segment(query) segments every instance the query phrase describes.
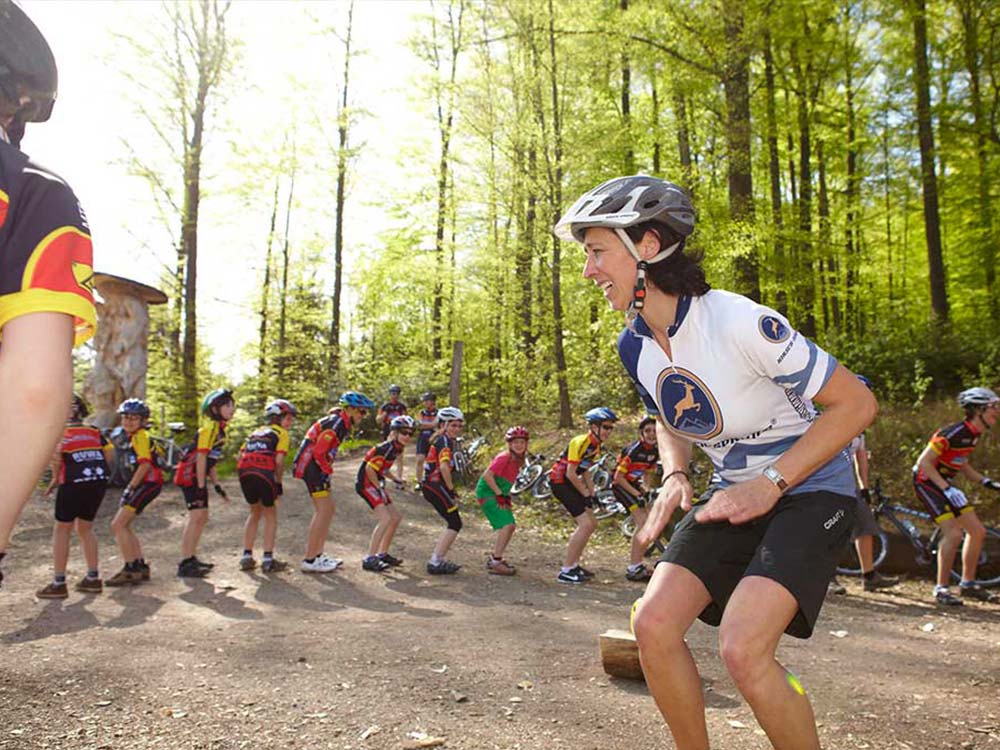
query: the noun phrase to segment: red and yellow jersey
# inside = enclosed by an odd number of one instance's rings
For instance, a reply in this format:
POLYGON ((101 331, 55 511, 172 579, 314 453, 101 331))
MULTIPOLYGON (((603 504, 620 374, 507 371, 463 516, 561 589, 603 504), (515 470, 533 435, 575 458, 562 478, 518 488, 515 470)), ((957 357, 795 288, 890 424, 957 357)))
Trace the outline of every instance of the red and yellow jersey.
POLYGON ((366 484, 370 483, 367 474, 366 467, 371 467, 379 479, 383 479, 386 473, 392 466, 405 447, 402 444, 392 440, 388 440, 369 449, 359 467, 357 481, 366 484))
POLYGON ((226 423, 222 421, 208 420, 199 428, 195 442, 185 447, 183 456, 177 467, 174 480, 176 485, 183 487, 188 487, 196 485, 196 461, 198 454, 207 455, 206 472, 212 469, 222 457, 225 440, 225 433, 226 423))
POLYGON ((578 474, 584 473, 594 462, 600 453, 601 443, 590 431, 574 437, 551 469, 550 480, 555 483, 564 483, 568 471, 572 469, 578 474))
MULTIPOLYGON (((932 437, 929 442, 929 446, 935 455, 934 466, 943 478, 950 479, 956 475, 967 461, 969 455, 975 448, 981 433, 977 431, 969 422, 964 421, 939 429, 932 437)), ((928 481, 927 475, 917 466, 915 467, 918 481, 928 481)))
POLYGON ((26 314, 37 312, 58 312, 73 316, 75 328, 75 344, 83 343, 92 336, 96 327, 96 316, 93 298, 93 253, 89 227, 84 214, 73 192, 62 179, 31 162, 26 155, 7 143, 0 141, 0 330, 9 321, 26 314))
POLYGON ((275 473, 289 451, 289 434, 280 424, 269 424, 258 428, 248 436, 241 447, 237 464, 238 473, 259 472, 275 473))
POLYGON ((342 410, 315 422, 308 430, 299 448, 294 461, 294 477, 303 478, 306 467, 311 462, 315 462, 321 471, 326 474, 333 474, 332 462, 337 454, 341 443, 349 433, 352 426, 348 414, 342 410))
POLYGON ((432 441, 427 454, 424 467, 424 482, 442 483, 441 465, 446 464, 454 471, 454 446, 452 440, 442 433, 432 441))
POLYGON ((152 447, 148 432, 145 428, 140 428, 131 436, 128 459, 130 464, 136 469, 143 463, 148 463, 151 467, 144 477, 144 483, 162 484, 164 480, 159 454, 152 447))
POLYGON ((407 413, 407 407, 404 402, 398 401, 394 402, 390 401, 380 406, 378 414, 378 420, 380 424, 388 424, 394 418, 407 413))
POLYGON ((58 476, 58 484, 76 484, 99 481, 107 481, 109 474, 106 454, 112 449, 107 440, 97 428, 77 422, 71 422, 66 427, 59 449, 61 461, 58 476))
POLYGON ((641 440, 637 440, 626 447, 622 452, 615 470, 615 477, 622 475, 630 482, 634 483, 643 479, 645 475, 656 468, 658 457, 658 450, 656 445, 647 443, 641 440))
POLYGON ((429 409, 425 408, 420 411, 417 426, 421 433, 429 433, 433 432, 437 425, 437 408, 429 409))

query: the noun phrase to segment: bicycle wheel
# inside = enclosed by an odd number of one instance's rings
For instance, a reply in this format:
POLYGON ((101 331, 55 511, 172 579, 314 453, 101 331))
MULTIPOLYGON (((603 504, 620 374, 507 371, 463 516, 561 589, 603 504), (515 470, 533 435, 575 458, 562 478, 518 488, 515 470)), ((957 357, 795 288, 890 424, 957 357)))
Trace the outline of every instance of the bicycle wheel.
POLYGON ((610 472, 602 468, 599 468, 594 471, 593 480, 595 489, 600 490, 610 489, 612 477, 610 472))
MULTIPOLYGON (((852 543, 842 556, 839 564, 836 569, 837 574, 851 576, 860 576, 862 571, 855 547, 852 543)), ((877 570, 884 561, 888 553, 889 539, 887 532, 880 528, 878 534, 873 536, 873 570, 877 570)))
MULTIPOLYGON (((985 587, 993 587, 1000 586, 1000 529, 987 527, 983 546, 980 552, 975 581, 985 587)), ((959 547, 951 575, 952 581, 960 582, 962 565, 961 558, 962 553, 959 547)))
POLYGON ((546 499, 552 496, 552 491, 550 479, 547 473, 542 475, 532 488, 532 495, 537 499, 546 499))
POLYGON ((539 464, 527 466, 520 471, 514 484, 511 490, 512 495, 520 494, 533 486, 541 476, 543 472, 543 467, 539 464))
POLYGON ((636 531, 636 525, 635 518, 630 514, 620 522, 619 527, 623 535, 628 539, 632 539, 636 531))
POLYGON ((593 510, 595 519, 599 521, 616 515, 619 511, 620 505, 611 492, 607 491, 601 491, 596 496, 593 510))
POLYGON ((464 452, 460 450, 455 452, 453 459, 456 471, 461 476, 466 476, 469 468, 467 460, 464 452))

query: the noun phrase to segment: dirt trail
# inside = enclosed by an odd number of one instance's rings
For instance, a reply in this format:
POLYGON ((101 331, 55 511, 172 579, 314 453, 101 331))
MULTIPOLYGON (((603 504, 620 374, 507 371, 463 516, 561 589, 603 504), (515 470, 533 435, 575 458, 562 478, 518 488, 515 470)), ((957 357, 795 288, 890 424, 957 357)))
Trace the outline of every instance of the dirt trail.
MULTIPOLYGON (((373 520, 352 488, 354 460, 339 464, 333 487, 339 503, 328 552, 345 560, 345 567, 326 577, 293 572, 268 577, 239 572, 236 565, 245 505, 231 482, 232 507, 216 502, 200 555, 218 564, 211 578, 190 582, 173 577, 185 507, 176 489, 166 492, 136 524, 153 567, 153 581, 145 586, 52 602, 35 601, 33 594, 50 576, 51 505, 33 499, 13 541, 0 606, 0 749, 95 748, 315 749, 402 748, 424 736, 445 738, 444 748, 493 749, 649 750, 673 747, 644 685, 607 678, 599 666, 596 635, 609 627, 626 627, 629 604, 643 589, 623 580, 624 556, 618 549, 592 549, 587 560, 599 577, 588 586, 568 587, 554 581, 562 548, 522 528, 509 550, 519 572, 513 579, 488 576, 483 565, 492 537, 475 508, 464 507, 466 523, 451 556, 466 567, 455 577, 429 577, 423 569, 441 521, 416 494, 403 493, 398 503, 406 516, 393 551, 407 561, 405 567, 385 576, 361 571, 360 560, 373 520)), ((851 581, 848 595, 828 602, 812 641, 785 640, 780 657, 802 679, 813 700, 825 748, 1000 748, 1000 607, 968 606, 960 613, 938 611, 927 603, 928 584, 905 583, 897 593, 866 595, 851 581)), ((719 664, 714 630, 698 624, 688 637, 705 681, 710 729, 715 747, 742 750, 771 747, 719 664)), ((278 555, 295 562, 312 509, 301 484, 291 480, 281 514, 278 555)), ((105 576, 121 566, 107 528, 114 504, 109 496, 98 522, 105 576)), ((83 571, 76 545, 69 566, 71 584, 83 571)))

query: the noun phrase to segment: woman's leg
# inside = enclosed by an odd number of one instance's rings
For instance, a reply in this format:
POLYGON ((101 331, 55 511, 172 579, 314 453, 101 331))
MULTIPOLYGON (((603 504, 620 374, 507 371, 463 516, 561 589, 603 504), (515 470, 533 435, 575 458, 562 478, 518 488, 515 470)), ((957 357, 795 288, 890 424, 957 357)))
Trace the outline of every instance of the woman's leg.
POLYGON ((388 513, 388 521, 383 531, 379 545, 378 554, 387 553, 396 532, 402 520, 402 514, 392 505, 387 507, 388 513))
POLYGON ((447 553, 458 534, 458 531, 449 527, 443 531, 434 549, 434 559, 439 560, 443 560, 447 558, 447 553))
POLYGON ((265 552, 273 552, 276 544, 277 524, 277 508, 273 505, 269 507, 263 505, 259 514, 263 517, 264 525, 263 548, 265 552))
POLYGON ((712 599, 701 581, 687 569, 671 563, 662 563, 657 566, 636 611, 633 628, 639 648, 640 658, 647 685, 673 736, 677 750, 705 750, 709 749, 703 693, 696 665, 684 637, 693 622, 712 599))
POLYGON ((630 513, 635 521, 635 532, 632 537, 630 551, 630 565, 638 565, 643 562, 645 551, 639 543, 639 531, 643 526, 647 517, 647 512, 645 508, 637 507, 630 513))
POLYGON ((963 514, 955 520, 965 533, 965 538, 962 548, 962 581, 975 581, 979 557, 986 534, 986 530, 974 510, 963 514))
POLYGON ((575 517, 576 527, 569 540, 563 566, 567 568, 572 568, 578 565, 589 539, 598 526, 591 508, 587 508, 583 513, 575 517))
POLYGON ((873 537, 870 535, 865 535, 855 539, 855 548, 859 561, 862 574, 870 572, 873 568, 874 548, 873 537))
POLYGON ((77 534, 80 540, 82 551, 89 571, 99 570, 98 543, 97 538, 93 531, 93 522, 82 519, 76 519, 76 528, 77 534))
POLYGON ((131 528, 131 523, 135 516, 134 511, 124 506, 117 511, 111 522, 111 528, 125 563, 131 562, 141 556, 141 550, 138 546, 138 540, 131 528))
POLYGON ((329 532, 329 528, 335 513, 335 505, 333 499, 327 495, 322 497, 312 497, 315 511, 308 530, 305 559, 311 560, 323 552, 324 546, 329 532))
POLYGON ((941 535, 937 551, 938 564, 937 569, 937 586, 949 587, 951 572, 957 552, 962 542, 963 530, 955 517, 940 522, 941 535))
POLYGON ((799 610, 798 602, 788 589, 771 579, 758 576, 748 576, 739 583, 727 604, 720 626, 720 649, 723 661, 739 690, 749 703, 758 721, 776 750, 819 750, 820 746, 812 708, 798 681, 774 657, 782 633, 799 610))

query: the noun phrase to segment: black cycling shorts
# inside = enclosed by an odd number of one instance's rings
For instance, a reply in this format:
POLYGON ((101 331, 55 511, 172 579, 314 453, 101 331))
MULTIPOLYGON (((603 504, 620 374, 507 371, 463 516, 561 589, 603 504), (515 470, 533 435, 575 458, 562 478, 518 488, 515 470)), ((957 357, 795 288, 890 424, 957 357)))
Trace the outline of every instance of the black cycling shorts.
POLYGON ((689 570, 699 578, 712 597, 712 601, 699 615, 700 620, 716 627, 721 621, 723 612, 734 590, 745 576, 759 576, 774 580, 788 590, 798 602, 799 610, 785 629, 786 634, 801 638, 810 638, 826 594, 828 584, 850 538, 854 523, 855 498, 824 491, 808 492, 782 497, 769 513, 745 524, 735 525, 725 522, 702 524, 694 519, 699 508, 717 488, 713 488, 704 494, 696 507, 679 522, 660 561, 679 565, 689 570))
POLYGON ((433 431, 420 431, 418 433, 415 451, 415 454, 426 456, 428 453, 430 447, 431 437, 433 435, 433 431))
POLYGON ((585 513, 588 508, 592 507, 592 502, 587 498, 585 498, 568 480, 560 483, 552 482, 551 486, 553 494, 563 505, 574 519, 585 513))
POLYGON ((615 499, 619 501, 631 514, 638 508, 645 507, 645 496, 641 495, 637 497, 632 495, 619 485, 613 485, 612 489, 615 499))
POLYGON ((913 479, 914 489, 918 498, 922 501, 937 524, 950 519, 975 510, 971 504, 967 504, 957 507, 949 500, 942 490, 929 481, 919 481, 915 473, 913 479))
POLYGON ((198 496, 200 494, 196 485, 181 487, 186 506, 189 511, 194 510, 208 509, 209 505, 208 498, 207 485, 203 495, 200 499, 198 496))
POLYGON ((154 482, 143 482, 132 492, 131 496, 127 501, 123 496, 120 501, 120 507, 132 509, 136 516, 140 515, 145 509, 160 493, 162 489, 162 484, 154 482))
POLYGON ((273 475, 257 472, 248 471, 239 475, 239 481, 246 502, 251 505, 260 503, 265 507, 274 507, 277 497, 277 487, 273 479, 273 475))
POLYGON ((330 475, 322 471, 315 461, 310 461, 304 469, 302 478, 305 483, 310 494, 314 498, 321 498, 329 496, 331 483, 330 475))
POLYGON ((461 530, 463 524, 458 507, 451 493, 444 484, 433 482, 424 482, 421 489, 424 497, 445 521, 449 529, 457 532, 461 530))
POLYGON ((63 484, 58 487, 55 503, 55 519, 60 522, 69 523, 77 519, 93 522, 104 497, 107 485, 106 481, 92 481, 74 484, 63 484))
POLYGON ((851 542, 855 541, 861 537, 878 535, 879 531, 879 527, 872 511, 868 504, 860 495, 856 498, 855 509, 855 522, 851 542))

